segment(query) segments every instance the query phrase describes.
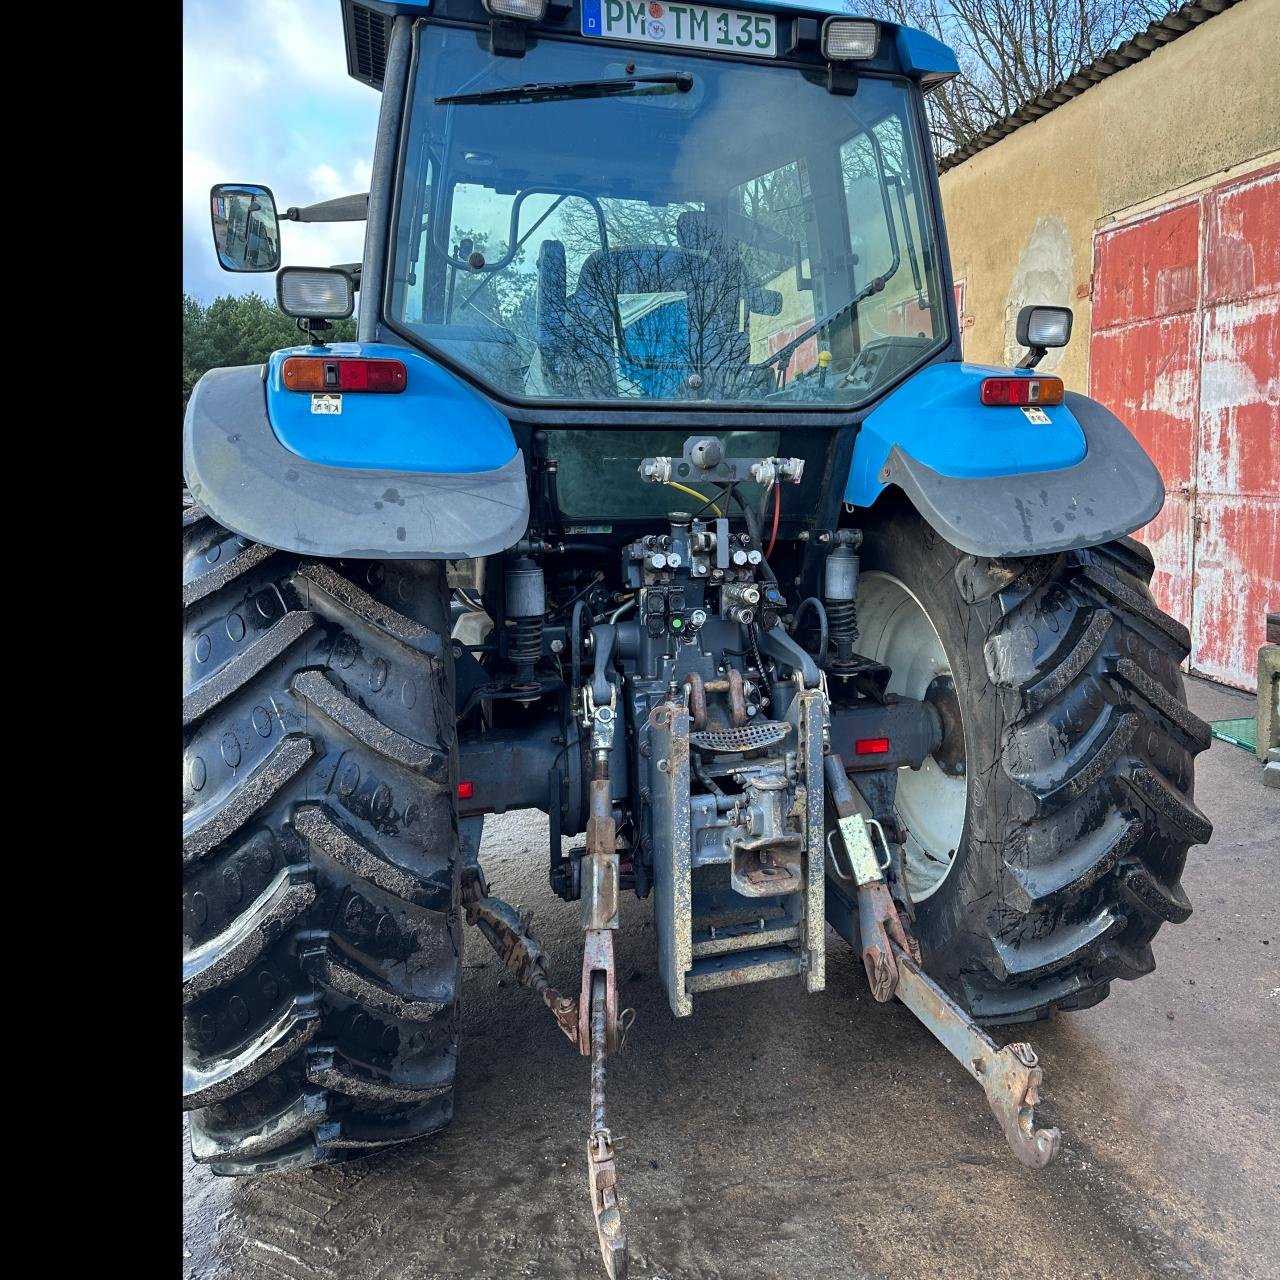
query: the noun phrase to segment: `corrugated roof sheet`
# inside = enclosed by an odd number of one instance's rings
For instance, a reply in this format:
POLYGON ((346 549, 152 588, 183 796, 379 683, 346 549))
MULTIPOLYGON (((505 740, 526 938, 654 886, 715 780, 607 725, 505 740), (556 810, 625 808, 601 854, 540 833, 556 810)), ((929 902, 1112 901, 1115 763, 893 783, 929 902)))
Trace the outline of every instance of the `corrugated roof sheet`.
POLYGON ((1190 0, 1145 29, 1099 57, 1047 92, 1023 104, 1008 116, 989 127, 972 142, 938 160, 938 172, 944 173, 1026 125, 1031 124, 1115 73, 1147 58, 1150 54, 1236 4, 1240 0, 1190 0))

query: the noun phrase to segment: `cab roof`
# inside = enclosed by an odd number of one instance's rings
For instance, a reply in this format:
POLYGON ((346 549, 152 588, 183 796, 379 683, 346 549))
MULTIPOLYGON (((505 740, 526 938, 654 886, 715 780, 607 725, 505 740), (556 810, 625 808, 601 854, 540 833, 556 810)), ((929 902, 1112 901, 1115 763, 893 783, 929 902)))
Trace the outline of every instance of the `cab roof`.
MULTIPOLYGON (((381 90, 393 20, 398 16, 423 17, 447 3, 452 11, 457 5, 446 0, 341 0, 348 69, 352 78, 381 90)), ((952 49, 924 32, 908 26, 876 20, 882 30, 881 46, 891 45, 896 70, 920 82, 926 91, 958 75, 958 64, 952 49)), ((720 7, 759 9, 796 19, 810 18, 820 23, 831 17, 864 17, 850 10, 849 0, 723 0, 720 7)), ((560 13, 579 11, 580 0, 557 0, 560 13)), ((475 19, 488 21, 479 0, 474 0, 475 19)))

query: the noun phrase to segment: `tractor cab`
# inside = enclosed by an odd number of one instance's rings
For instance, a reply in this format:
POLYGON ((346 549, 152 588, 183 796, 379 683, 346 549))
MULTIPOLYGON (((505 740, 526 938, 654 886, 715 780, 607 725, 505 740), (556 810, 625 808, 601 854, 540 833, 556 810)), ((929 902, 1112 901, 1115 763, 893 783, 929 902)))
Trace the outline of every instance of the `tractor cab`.
POLYGON ((414 27, 388 268, 385 322, 398 335, 502 401, 526 402, 779 404, 863 404, 946 343, 949 321, 940 263, 937 198, 928 160, 919 56, 892 25, 788 11, 590 0, 550 8, 520 0, 437 0, 414 27))

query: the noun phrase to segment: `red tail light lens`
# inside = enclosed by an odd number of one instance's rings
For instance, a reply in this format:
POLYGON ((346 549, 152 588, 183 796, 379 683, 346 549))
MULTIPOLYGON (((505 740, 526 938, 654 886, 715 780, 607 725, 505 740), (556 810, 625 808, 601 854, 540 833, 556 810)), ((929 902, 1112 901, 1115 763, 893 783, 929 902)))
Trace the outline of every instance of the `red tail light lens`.
POLYGON ((981 384, 980 393, 981 404, 988 406, 1036 406, 1061 404, 1065 393, 1064 385, 1061 379, 1054 377, 1035 378, 1015 377, 994 377, 984 379, 981 384))
POLYGON ((473 798, 474 792, 474 783, 468 780, 457 783, 457 797, 460 799, 469 799, 473 798))
POLYGON ((404 363, 398 360, 380 359, 312 357, 287 357, 282 366, 282 381, 287 390, 310 392, 373 392, 394 393, 403 391, 407 384, 407 373, 404 363))
POLYGON ((855 741, 855 755, 883 754, 888 753, 890 749, 890 739, 886 737, 876 738, 859 739, 855 741))

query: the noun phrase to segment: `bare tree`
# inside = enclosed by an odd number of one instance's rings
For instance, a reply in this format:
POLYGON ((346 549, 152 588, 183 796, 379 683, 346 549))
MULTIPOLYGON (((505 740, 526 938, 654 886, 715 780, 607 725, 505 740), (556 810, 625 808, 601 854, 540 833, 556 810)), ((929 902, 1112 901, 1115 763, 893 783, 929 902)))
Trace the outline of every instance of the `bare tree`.
POLYGON ((1021 105, 1053 88, 1078 70, 1171 9, 1170 0, 864 0, 848 0, 851 9, 925 30, 954 49, 961 75, 930 93, 930 123, 939 158, 971 142, 992 124, 1008 116, 1021 105))

